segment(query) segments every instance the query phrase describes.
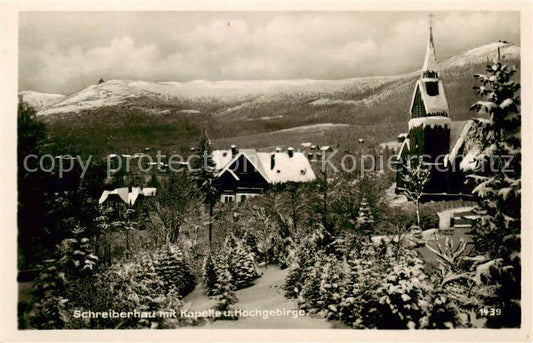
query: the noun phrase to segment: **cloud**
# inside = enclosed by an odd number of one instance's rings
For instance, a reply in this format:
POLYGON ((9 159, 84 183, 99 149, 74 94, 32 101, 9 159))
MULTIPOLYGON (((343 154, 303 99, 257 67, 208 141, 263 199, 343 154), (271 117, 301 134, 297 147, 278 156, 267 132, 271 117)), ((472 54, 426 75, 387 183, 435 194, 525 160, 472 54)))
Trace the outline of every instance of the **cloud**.
MULTIPOLYGON (((21 16, 19 60, 19 88, 50 92, 71 93, 97 81, 101 76, 105 79, 139 79, 151 81, 179 81, 199 79, 258 79, 323 78, 330 79, 409 72, 421 67, 427 36, 427 17, 425 13, 411 12, 199 12, 142 13, 136 12, 52 13, 26 13, 21 16)), ((438 59, 443 59, 461 51, 500 39, 519 42, 519 14, 510 12, 447 12, 436 14, 435 36, 438 59)))

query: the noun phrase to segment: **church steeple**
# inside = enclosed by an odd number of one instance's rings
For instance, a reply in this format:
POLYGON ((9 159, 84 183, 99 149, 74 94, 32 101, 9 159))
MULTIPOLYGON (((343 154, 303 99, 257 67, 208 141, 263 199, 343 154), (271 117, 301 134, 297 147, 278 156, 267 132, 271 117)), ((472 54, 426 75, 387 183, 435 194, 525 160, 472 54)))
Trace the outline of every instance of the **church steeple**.
MULTIPOLYGON (((438 194, 446 192, 447 174, 442 172, 446 167, 445 161, 450 147, 450 135, 451 121, 449 117, 449 109, 442 80, 439 77, 438 67, 433 39, 432 20, 433 15, 430 15, 429 36, 427 41, 425 58, 420 78, 416 81, 409 110, 411 117, 408 124, 409 132, 405 138, 399 154, 401 161, 406 161, 415 156, 432 171, 428 182, 425 187, 424 192, 428 194, 438 194)), ((397 191, 402 191, 405 186, 404 177, 408 170, 402 167, 397 173, 397 191)))
POLYGON ((435 51, 433 39, 432 28, 433 23, 432 22, 433 15, 430 13, 429 34, 426 50, 426 54, 422 70, 422 78, 433 78, 438 79, 438 68, 435 51))

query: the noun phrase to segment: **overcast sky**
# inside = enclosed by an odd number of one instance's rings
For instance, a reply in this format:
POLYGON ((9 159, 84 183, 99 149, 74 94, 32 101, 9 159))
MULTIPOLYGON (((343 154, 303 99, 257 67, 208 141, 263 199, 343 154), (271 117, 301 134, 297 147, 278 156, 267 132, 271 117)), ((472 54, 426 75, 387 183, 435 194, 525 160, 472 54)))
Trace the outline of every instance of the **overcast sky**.
MULTIPOLYGON (((134 79, 152 81, 186 81, 199 79, 218 80, 253 79, 293 79, 297 78, 334 79, 364 76, 391 75, 414 71, 422 66, 428 32, 428 13, 424 12, 26 12, 20 14, 19 47, 19 89, 56 93, 69 94, 96 82, 100 79, 134 79)), ((507 40, 518 45, 520 40, 520 12, 434 12, 434 31, 437 59, 443 60, 459 52, 498 40, 507 40)))

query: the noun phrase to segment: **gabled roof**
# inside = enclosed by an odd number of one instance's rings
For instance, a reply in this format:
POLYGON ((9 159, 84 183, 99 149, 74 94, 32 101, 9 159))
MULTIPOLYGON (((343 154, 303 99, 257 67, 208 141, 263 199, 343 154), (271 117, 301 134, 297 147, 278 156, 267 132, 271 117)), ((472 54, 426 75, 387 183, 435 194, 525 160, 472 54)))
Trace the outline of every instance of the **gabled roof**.
MULTIPOLYGON (((265 172, 265 168, 255 149, 242 149, 222 167, 218 174, 219 177, 227 171, 229 171, 236 180, 239 180, 238 176, 229 168, 242 156, 262 175, 265 181, 269 182, 268 176, 265 172)), ((216 170, 219 170, 218 167, 220 165, 224 162, 227 157, 222 153, 222 158, 217 162, 215 162, 216 166, 216 170)), ((230 155, 231 157, 231 150, 230 155)), ((213 154, 214 157, 214 151, 213 154)))
POLYGON ((409 151, 410 149, 410 141, 408 137, 406 137, 402 143, 402 144, 396 157, 397 160, 401 160, 402 156, 403 155, 405 151, 409 151))
POLYGON ((460 135, 447 158, 450 163, 454 163, 458 157, 462 157, 459 167, 461 171, 469 171, 473 169, 478 165, 475 159, 481 150, 478 140, 476 138, 476 134, 479 127, 487 124, 489 120, 481 118, 477 118, 474 120, 469 120, 463 128, 460 135))
POLYGON ((437 79, 420 78, 416 83, 415 90, 413 93, 412 98, 409 109, 411 110, 413 106, 415 100, 416 94, 419 91, 421 95, 427 115, 434 113, 449 113, 449 109, 442 81, 437 79), (427 92, 426 82, 438 82, 438 95, 430 96, 427 92))
MULTIPOLYGON (((291 158, 287 152, 258 152, 254 149, 241 149, 235 157, 229 159, 223 153, 224 150, 213 151, 213 159, 217 166, 218 174, 219 177, 226 172, 230 172, 237 181, 239 177, 229 168, 242 156, 247 159, 268 183, 272 184, 290 182, 306 182, 315 180, 316 178, 309 161, 303 152, 294 152, 291 158), (274 168, 271 169, 271 165, 272 157, 274 160, 274 168), (224 163, 226 164, 221 168, 218 168, 224 163)), ((231 157, 231 151, 228 151, 228 152, 231 157)))

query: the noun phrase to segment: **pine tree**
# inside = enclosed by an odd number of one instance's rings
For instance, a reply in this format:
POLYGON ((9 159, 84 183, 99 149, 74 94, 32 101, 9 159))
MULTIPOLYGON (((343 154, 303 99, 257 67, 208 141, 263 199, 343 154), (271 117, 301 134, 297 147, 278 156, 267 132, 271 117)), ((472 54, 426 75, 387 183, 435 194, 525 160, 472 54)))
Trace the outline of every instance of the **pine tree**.
POLYGON ((194 289, 195 283, 194 276, 182 252, 176 246, 169 244, 160 250, 156 257, 155 269, 160 278, 165 282, 166 289, 174 289, 182 296, 183 296, 189 293, 194 289))
POLYGON ((93 254, 89 239, 83 236, 85 229, 77 226, 72 229, 73 238, 65 239, 62 244, 66 250, 63 263, 68 267, 68 270, 76 276, 90 275, 94 272, 99 258, 93 254))
POLYGON ((242 241, 238 241, 235 245, 231 255, 232 256, 231 260, 230 271, 232 275, 233 283, 236 289, 240 289, 251 285, 253 281, 260 276, 257 270, 255 265, 255 261, 253 256, 249 249, 244 245, 242 241))
POLYGON ((298 298, 298 303, 301 308, 313 313, 319 312, 323 307, 321 303, 321 294, 320 290, 321 286, 321 280, 326 257, 324 253, 320 250, 315 258, 315 263, 306 270, 303 286, 298 298))
POLYGON ((327 319, 338 319, 340 315, 340 308, 341 296, 344 292, 344 284, 345 274, 342 265, 342 260, 338 260, 335 256, 331 255, 324 260, 321 277, 320 288, 320 304, 325 314, 327 319))
POLYGON ((369 237, 373 233, 373 229, 374 219, 368 204, 366 198, 363 198, 361 202, 358 215, 355 221, 356 227, 359 233, 360 233, 366 237, 369 237))
POLYGON ((475 111, 489 116, 488 123, 482 126, 478 135, 481 148, 476 160, 478 168, 469 178, 475 182, 474 194, 478 196, 479 202, 474 211, 480 216, 474 227, 476 245, 480 253, 486 254, 494 263, 492 274, 492 281, 496 289, 494 296, 486 299, 487 305, 502 308, 502 316, 488 318, 487 327, 516 327, 520 325, 521 264, 520 259, 521 202, 521 148, 520 129, 521 125, 519 83, 512 80, 516 70, 497 60, 491 65, 487 66, 487 75, 474 75, 482 85, 476 88, 480 100, 470 108, 475 111))
POLYGON ((291 264, 289 272, 285 280, 283 287, 286 297, 291 298, 295 298, 299 296, 304 286, 306 280, 301 276, 305 275, 309 275, 310 268, 312 268, 316 262, 317 258, 322 251, 324 244, 324 232, 319 229, 310 236, 302 240, 296 250, 294 259, 291 264))
POLYGON ((212 230, 213 212, 216 201, 216 198, 218 191, 214 183, 216 178, 216 173, 215 164, 212 158, 212 151, 211 142, 207 135, 207 130, 204 130, 204 133, 200 140, 197 150, 197 155, 195 159, 193 159, 191 164, 195 180, 196 179, 199 189, 204 193, 204 203, 208 205, 209 211, 209 224, 208 233, 209 243, 212 243, 212 230))
POLYGON ((207 296, 211 296, 215 295, 216 290, 217 280, 216 267, 211 254, 209 253, 205 261, 203 271, 203 284, 205 288, 207 296))
POLYGON ((43 261, 43 271, 40 273, 33 289, 33 295, 36 300, 30 313, 30 325, 35 328, 40 329, 60 329, 64 328, 65 324, 68 320, 65 315, 65 304, 69 301, 66 297, 66 288, 67 280, 65 274, 62 270, 61 265, 58 260, 54 259, 48 259, 43 261))
POLYGON ((221 311, 228 311, 232 304, 236 303, 237 299, 234 293, 234 286, 232 283, 232 279, 227 262, 222 259, 216 263, 217 283, 215 288, 218 295, 217 300, 218 300, 217 309, 221 311))

